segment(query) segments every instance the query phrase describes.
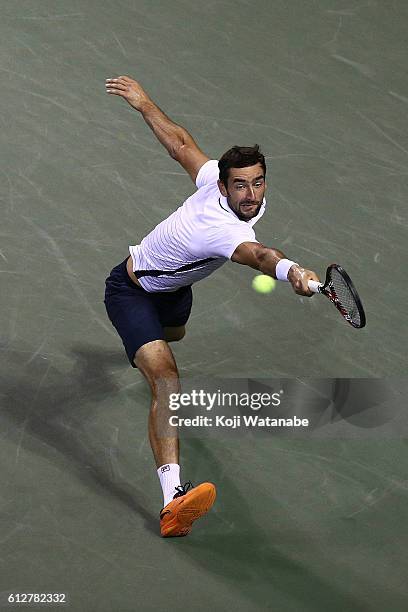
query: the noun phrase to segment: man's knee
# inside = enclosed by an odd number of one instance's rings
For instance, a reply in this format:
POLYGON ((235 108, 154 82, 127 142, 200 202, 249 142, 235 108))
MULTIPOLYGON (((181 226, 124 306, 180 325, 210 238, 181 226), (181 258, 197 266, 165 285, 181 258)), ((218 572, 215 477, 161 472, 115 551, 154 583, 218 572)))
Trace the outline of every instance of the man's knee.
POLYGON ((154 371, 149 372, 148 376, 144 375, 149 383, 152 393, 154 397, 166 397, 173 393, 180 393, 181 387, 178 373, 176 368, 163 366, 165 367, 155 369, 154 371))
POLYGON ((177 367, 171 350, 165 341, 154 341, 142 347, 136 354, 134 362, 149 383, 153 393, 155 394, 180 392, 180 382, 177 367))
POLYGON ((151 380, 151 386, 153 393, 157 396, 162 395, 166 396, 172 393, 180 393, 180 389, 181 389, 179 377, 177 370, 172 368, 164 368, 155 372, 151 380))
POLYGON ((164 333, 165 339, 167 342, 171 342, 180 341, 185 336, 186 330, 185 326, 183 325, 184 326, 168 327, 164 327, 164 333))

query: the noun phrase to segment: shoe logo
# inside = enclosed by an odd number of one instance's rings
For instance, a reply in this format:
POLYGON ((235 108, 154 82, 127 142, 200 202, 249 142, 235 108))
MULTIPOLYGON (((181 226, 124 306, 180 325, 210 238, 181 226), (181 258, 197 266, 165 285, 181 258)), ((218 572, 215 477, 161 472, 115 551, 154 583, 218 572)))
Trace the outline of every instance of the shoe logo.
POLYGON ((166 465, 161 468, 161 473, 163 473, 167 471, 170 471, 170 466, 168 465, 166 465))

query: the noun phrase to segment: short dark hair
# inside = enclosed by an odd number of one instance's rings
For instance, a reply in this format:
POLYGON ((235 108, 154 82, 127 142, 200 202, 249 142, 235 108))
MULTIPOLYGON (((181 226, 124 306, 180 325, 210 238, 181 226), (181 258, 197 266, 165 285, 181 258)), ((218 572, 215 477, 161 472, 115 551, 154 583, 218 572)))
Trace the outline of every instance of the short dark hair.
POLYGON ((260 146, 256 144, 252 147, 248 147, 234 146, 222 155, 218 163, 219 171, 219 180, 227 186, 230 168, 241 168, 255 165, 258 163, 262 164, 264 175, 266 175, 266 167, 264 155, 260 151, 260 146))

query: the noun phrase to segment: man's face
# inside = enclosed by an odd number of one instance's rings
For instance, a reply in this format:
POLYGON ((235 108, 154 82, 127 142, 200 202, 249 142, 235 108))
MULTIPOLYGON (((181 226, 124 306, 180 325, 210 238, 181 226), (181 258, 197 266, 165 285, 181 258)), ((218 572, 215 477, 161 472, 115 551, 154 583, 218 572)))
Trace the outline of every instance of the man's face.
POLYGON ((218 185, 221 193, 227 200, 229 206, 241 220, 248 221, 257 215, 261 207, 266 187, 264 172, 261 163, 255 165, 242 168, 230 168, 227 187, 222 182, 218 181, 218 185))

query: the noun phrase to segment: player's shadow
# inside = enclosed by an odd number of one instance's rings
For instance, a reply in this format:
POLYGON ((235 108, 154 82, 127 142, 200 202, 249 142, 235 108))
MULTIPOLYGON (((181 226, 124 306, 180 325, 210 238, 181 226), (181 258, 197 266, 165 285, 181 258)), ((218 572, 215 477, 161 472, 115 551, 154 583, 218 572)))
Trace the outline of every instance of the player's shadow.
MULTIPOLYGON (((234 423, 234 419, 239 421, 239 425, 213 427, 212 435, 235 439, 241 436, 257 438, 263 437, 303 439, 332 437, 336 435, 345 439, 368 438, 375 439, 381 438, 385 435, 397 437, 402 435, 401 427, 408 427, 408 420, 401 414, 403 403, 393 387, 397 386, 397 381, 386 381, 379 379, 346 379, 339 378, 325 379, 317 378, 273 379, 197 377, 182 378, 182 391, 190 391, 200 389, 213 394, 216 401, 211 410, 202 404, 179 406, 177 414, 181 417, 212 417, 213 421, 218 417, 224 417, 226 422, 234 423), (258 425, 253 419, 267 419, 283 419, 283 423, 290 419, 299 425, 258 425), (279 397, 279 404, 260 404, 259 397, 270 397, 274 394, 279 397), (252 402, 227 399, 235 395, 243 397, 247 396, 252 402), (307 426, 299 426, 302 420, 307 420, 307 426)), ((191 429, 199 434, 204 429, 200 424, 191 429)))
MULTIPOLYGON (((248 482, 245 495, 239 490, 228 473, 239 472, 244 462, 237 462, 235 452, 233 457, 229 456, 228 445, 222 449, 222 462, 211 451, 208 444, 197 438, 183 440, 182 448, 186 450, 186 464, 189 468, 188 474, 210 477, 216 483, 218 494, 213 510, 195 526, 191 535, 174 542, 179 553, 187 555, 193 565, 200 565, 207 572, 216 574, 218 580, 228 584, 232 590, 241 592, 242 596, 248 599, 248 605, 261 609, 278 609, 271 598, 279 592, 283 602, 298 600, 293 609, 311 612, 320 609, 336 611, 352 610, 359 611, 365 609, 358 596, 350 594, 346 584, 343 588, 319 575, 311 569, 310 560, 316 561, 321 556, 325 557, 325 552, 320 552, 307 528, 302 531, 296 520, 292 520, 287 507, 274 498, 270 508, 271 495, 267 495, 265 501, 263 490, 258 484, 263 478, 255 474, 254 483, 248 482)), ((337 565, 334 556, 332 572, 342 572, 341 561, 337 565)), ((265 466, 265 487, 273 486, 265 466)))
MULTIPOLYGON (((265 428, 262 434, 270 434, 276 437, 300 437, 307 438, 312 433, 324 428, 331 433, 330 428, 339 432, 344 437, 357 437, 361 435, 374 437, 382 434, 384 425, 390 424, 388 430, 398 434, 396 418, 400 410, 393 397, 393 392, 388 382, 380 379, 363 379, 335 378, 329 379, 310 378, 306 379, 288 379, 279 381, 284 390, 280 406, 268 411, 262 410, 258 413, 262 417, 266 415, 276 418, 307 418, 310 426, 304 429, 265 428), (341 429, 335 429, 338 425, 342 425, 341 429)), ((250 393, 271 393, 271 387, 260 380, 249 379, 248 386, 250 393)), ((247 414, 252 411, 240 411, 247 414)))
MULTIPOLYGON (((105 441, 90 433, 88 424, 92 422, 102 401, 114 396, 120 391, 111 370, 116 366, 123 366, 123 353, 110 353, 79 344, 72 348, 76 363, 70 373, 61 373, 47 361, 36 358, 22 366, 20 352, 7 351, 7 365, 0 379, 0 417, 3 429, 8 428, 8 437, 15 440, 17 455, 24 448, 49 460, 51 448, 56 451, 53 462, 60 462, 63 471, 70 470, 80 481, 100 494, 113 496, 143 517, 147 529, 157 535, 157 516, 153 516, 147 509, 149 502, 141 491, 130 485, 118 475, 119 470, 113 470, 111 457, 107 457, 105 441)), ((115 457, 117 464, 120 457, 115 457)))

